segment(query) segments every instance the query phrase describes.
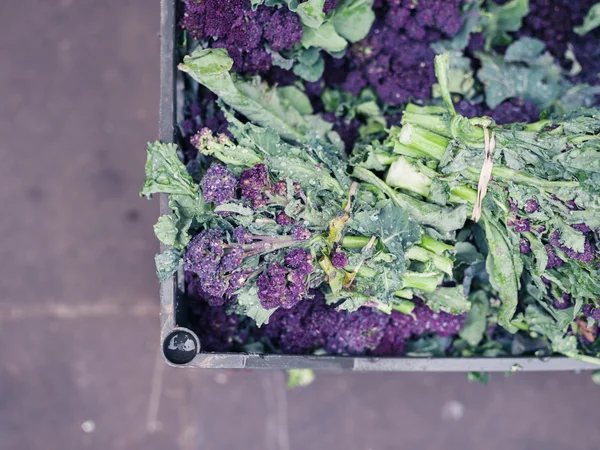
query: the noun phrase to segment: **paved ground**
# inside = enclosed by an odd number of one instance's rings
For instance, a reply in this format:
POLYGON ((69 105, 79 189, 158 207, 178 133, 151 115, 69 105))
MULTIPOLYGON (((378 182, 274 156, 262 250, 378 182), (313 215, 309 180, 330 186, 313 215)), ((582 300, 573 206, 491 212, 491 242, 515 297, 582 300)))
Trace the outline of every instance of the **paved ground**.
POLYGON ((136 197, 142 182, 145 141, 156 137, 158 93, 158 1, 137 0, 3 0, 0 13, 0 219, 0 450, 109 449, 335 449, 536 449, 593 448, 600 440, 596 416, 600 391, 585 374, 516 374, 510 377, 496 376, 488 387, 468 383, 463 375, 379 374, 322 374, 310 388, 286 392, 283 373, 185 371, 168 369, 157 360, 158 322, 157 289, 152 260, 156 247, 151 228, 159 205, 136 197))

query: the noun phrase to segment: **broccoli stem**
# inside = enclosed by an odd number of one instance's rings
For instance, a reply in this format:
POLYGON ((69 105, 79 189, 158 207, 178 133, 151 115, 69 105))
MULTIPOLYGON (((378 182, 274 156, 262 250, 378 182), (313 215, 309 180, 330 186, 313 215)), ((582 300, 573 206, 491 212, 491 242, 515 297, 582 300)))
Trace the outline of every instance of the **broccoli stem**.
MULTIPOLYGON (((406 300, 401 300, 399 301, 393 301, 390 305, 392 309, 404 314, 413 316, 413 311, 415 307, 415 305, 412 301, 406 300)), ((398 296, 398 291, 394 294, 398 296)))
MULTIPOLYGON (((494 166, 492 169, 492 178, 504 181, 509 181, 526 184, 531 186, 535 186, 547 190, 552 190, 567 187, 579 187, 579 182, 561 181, 548 181, 527 174, 523 172, 516 171, 503 166, 494 166)), ((479 170, 473 167, 468 167, 466 172, 462 173, 475 181, 479 180, 479 170)))
POLYGON ((355 236, 346 236, 342 239, 341 246, 347 249, 361 249, 369 243, 371 237, 355 236))
POLYGON ((394 292, 395 297, 396 296, 403 299, 409 300, 413 298, 413 292, 409 289, 401 289, 394 292))
POLYGON ((385 181, 389 186, 407 190, 414 192, 425 197, 429 196, 432 180, 426 175, 421 172, 417 166, 404 156, 398 156, 396 160, 390 166, 387 172, 385 181))
POLYGON ((369 170, 359 166, 354 167, 353 176, 380 189, 384 193, 398 206, 405 209, 408 213, 410 217, 418 223, 430 226, 445 232, 452 231, 462 227, 466 218, 464 210, 460 207, 450 209, 418 200, 408 195, 400 193, 391 187, 369 170), (444 221, 440 221, 440 217, 445 217, 444 221))
POLYGON ((437 288, 439 284, 440 280, 440 274, 436 272, 421 273, 415 272, 407 272, 402 275, 403 289, 410 288, 427 292, 434 292, 437 288))
POLYGON ((413 246, 406 251, 405 255, 408 260, 413 260, 423 262, 423 263, 432 262, 435 267, 448 275, 452 276, 453 264, 452 260, 450 258, 440 255, 434 253, 419 246, 413 246))
POLYGON ((440 160, 443 156, 449 144, 449 139, 436 133, 421 127, 408 123, 403 126, 398 136, 399 142, 404 145, 416 150, 422 153, 422 156, 440 160))
POLYGON ((421 239, 421 247, 433 252, 438 255, 442 255, 446 252, 454 249, 454 247, 439 241, 427 235, 423 235, 421 239))
POLYGON ((405 126, 409 124, 414 125, 438 134, 447 138, 452 138, 451 132, 448 119, 446 117, 438 115, 433 115, 429 113, 420 113, 409 111, 407 107, 403 115, 402 124, 405 126))
POLYGON ((477 191, 465 185, 460 186, 452 187, 450 191, 449 202, 458 202, 462 200, 466 201, 471 204, 475 204, 477 197, 477 191))
POLYGON ((445 106, 420 106, 412 103, 406 104, 405 112, 424 115, 439 115, 446 114, 449 112, 445 106))

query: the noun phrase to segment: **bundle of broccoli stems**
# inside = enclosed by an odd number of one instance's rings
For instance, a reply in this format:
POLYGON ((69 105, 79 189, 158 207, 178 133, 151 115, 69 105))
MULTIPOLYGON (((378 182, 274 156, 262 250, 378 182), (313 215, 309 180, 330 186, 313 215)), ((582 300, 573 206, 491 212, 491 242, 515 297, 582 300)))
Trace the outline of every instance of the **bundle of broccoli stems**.
MULTIPOLYGON (((160 256, 156 262, 168 266, 163 276, 175 271, 181 260, 199 294, 213 304, 229 303, 232 310, 264 323, 277 308, 292 308, 317 287, 325 292, 329 303, 352 312, 365 306, 411 314, 413 297, 422 298, 432 310, 458 314, 471 309, 461 279, 454 279, 453 258, 456 235, 465 225, 468 210, 486 238, 477 245, 487 256, 486 267, 490 283, 501 301, 497 322, 509 332, 523 330, 549 339, 552 350, 579 359, 594 360, 595 323, 600 317, 597 296, 600 291, 596 243, 600 219, 598 199, 598 133, 600 126, 595 110, 578 111, 559 119, 546 119, 536 123, 496 126, 490 118, 467 119, 455 113, 447 86, 447 54, 436 58, 436 70, 445 106, 406 106, 401 128, 392 127, 383 143, 376 141, 356 147, 349 164, 330 141, 327 130, 309 138, 288 131, 287 116, 274 123, 275 131, 238 120, 229 112, 231 138, 204 130, 193 139, 201 160, 206 154, 223 163, 213 165, 197 185, 178 161, 174 146, 150 145, 144 196, 159 192, 171 194, 172 214, 158 223, 157 237, 180 251, 160 256)), ((230 67, 222 50, 201 50, 197 59, 189 59, 185 71, 217 94, 226 105, 259 124, 269 118, 279 101, 272 92, 268 108, 246 87, 229 81, 227 72, 230 67)), ((294 114, 295 128, 319 130, 322 124, 294 114)))
POLYGON ((447 87, 447 58, 443 55, 436 58, 436 70, 445 106, 424 107, 408 104, 404 113, 401 127, 392 127, 383 146, 363 148, 355 157, 354 177, 378 187, 400 206, 406 204, 399 192, 407 193, 427 202, 448 207, 459 207, 466 204, 473 212, 472 218, 484 230, 488 252, 486 266, 490 282, 502 301, 497 322, 512 333, 520 329, 541 333, 551 340, 553 350, 578 358, 589 359, 577 354, 574 335, 579 335, 581 343, 593 345, 600 312, 597 304, 600 291, 598 232, 600 214, 598 197, 600 184, 600 123, 597 110, 580 110, 559 118, 548 118, 535 123, 496 126, 490 118, 466 118, 456 114, 447 87), (383 173, 382 179, 373 172, 383 173))

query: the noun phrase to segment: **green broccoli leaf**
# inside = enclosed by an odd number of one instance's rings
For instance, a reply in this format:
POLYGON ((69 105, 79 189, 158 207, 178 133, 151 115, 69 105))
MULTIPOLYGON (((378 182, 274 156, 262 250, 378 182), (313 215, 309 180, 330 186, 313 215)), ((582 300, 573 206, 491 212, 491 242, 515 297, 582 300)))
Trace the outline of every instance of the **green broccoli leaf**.
POLYGON ((319 80, 323 74, 325 66, 324 59, 320 56, 316 61, 316 62, 310 65, 305 64, 301 62, 296 62, 293 66, 293 73, 296 75, 309 82, 315 82, 319 80))
POLYGON ((517 31, 521 28, 523 19, 529 12, 529 0, 512 0, 501 5, 499 5, 490 0, 487 3, 487 10, 483 15, 482 27, 486 41, 485 48, 487 52, 497 45, 506 45, 510 43, 512 39, 508 33, 517 31))
POLYGON ((308 115, 313 114, 313 109, 310 100, 306 94, 296 86, 286 86, 282 87, 277 88, 278 93, 282 99, 288 102, 299 112, 303 115, 308 115))
POLYGON ((551 343, 553 351, 564 354, 568 356, 572 356, 578 354, 577 344, 577 340, 575 336, 566 336, 565 333, 551 316, 540 309, 540 308, 533 305, 528 305, 525 314, 525 319, 531 331, 537 332, 548 339, 551 343))
POLYGON ((271 128, 284 138, 301 142, 309 135, 314 132, 314 121, 310 124, 304 117, 290 102, 280 98, 277 89, 271 88, 257 78, 250 81, 235 80, 229 72, 233 64, 233 60, 228 55, 226 50, 221 48, 213 49, 197 49, 190 55, 184 57, 184 62, 178 66, 180 70, 187 73, 198 82, 216 94, 223 102, 248 118, 251 122, 271 128))
POLYGON ((541 54, 542 48, 537 40, 529 38, 523 38, 509 46, 506 52, 511 57, 506 59, 499 55, 478 53, 482 66, 477 75, 485 86, 485 96, 486 102, 490 108, 494 108, 504 101, 511 98, 520 97, 535 103, 540 109, 546 108, 561 95, 561 70, 549 54, 541 54))
POLYGON ((493 219, 489 218, 484 218, 483 220, 487 239, 489 247, 489 251, 486 262, 486 268, 488 272, 491 285, 499 294, 502 304, 498 313, 498 323, 511 333, 517 332, 517 328, 511 322, 517 308, 518 300, 519 281, 523 267, 520 257, 518 243, 511 242, 506 230, 493 219))
POLYGON ((351 228, 357 231, 364 236, 376 236, 386 249, 391 253, 397 257, 396 264, 404 264, 404 249, 420 241, 421 232, 419 226, 411 220, 405 210, 395 205, 391 202, 389 202, 380 210, 367 210, 359 212, 352 218, 349 224, 351 228))
POLYGON ((247 283, 240 291, 236 292, 237 297, 234 309, 237 313, 248 316, 253 319, 258 327, 260 327, 264 324, 268 323, 270 316, 279 308, 266 309, 261 305, 256 286, 252 283, 247 283))
POLYGON ((301 42, 302 46, 307 49, 311 47, 321 48, 330 53, 340 52, 346 49, 347 42, 343 37, 338 34, 332 22, 325 22, 322 26, 317 29, 315 29, 308 27, 303 27, 303 36, 301 42))
POLYGON ((302 24, 314 29, 321 27, 325 19, 325 15, 323 11, 325 0, 308 0, 299 4, 295 10, 299 17, 302 24))
POLYGON ((354 43, 359 41, 366 37, 376 16, 372 10, 373 4, 373 0, 341 0, 335 10, 331 19, 336 32, 350 42, 354 43))
POLYGON ((155 255, 156 272, 160 281, 165 281, 175 273, 183 264, 183 255, 181 251, 174 248, 169 248, 159 254, 155 255))
POLYGON ((482 340, 487 329, 487 316, 489 308, 489 302, 487 294, 483 291, 478 291, 470 295, 469 300, 471 304, 471 307, 467 314, 465 323, 459 334, 460 337, 473 347, 477 346, 482 340))
POLYGON ((584 20, 583 24, 574 28, 575 33, 581 35, 585 35, 599 26, 600 26, 600 3, 595 3, 590 9, 584 20))
POLYGON ((145 167, 146 179, 139 195, 149 198, 155 193, 188 195, 194 197, 198 195, 198 186, 194 183, 185 166, 179 159, 177 152, 177 144, 163 143, 157 141, 152 143, 148 143, 147 152, 147 159, 145 167))
POLYGON ((471 308, 471 303, 465 296, 463 286, 456 286, 454 287, 441 287, 433 292, 424 292, 423 296, 428 307, 432 309, 435 312, 443 311, 452 314, 461 314, 470 310, 471 308))

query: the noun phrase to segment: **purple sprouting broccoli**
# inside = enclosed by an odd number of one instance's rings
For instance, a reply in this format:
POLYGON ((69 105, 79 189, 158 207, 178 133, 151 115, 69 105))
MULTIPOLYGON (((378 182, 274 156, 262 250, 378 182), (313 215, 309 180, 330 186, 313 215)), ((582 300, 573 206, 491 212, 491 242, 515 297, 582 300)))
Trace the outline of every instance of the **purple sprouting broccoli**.
POLYGON ((197 274, 201 290, 212 297, 224 297, 228 294, 232 295, 241 278, 245 276, 239 268, 244 256, 244 251, 240 245, 229 246, 224 240, 223 232, 219 230, 202 230, 188 245, 184 260, 184 270, 197 274))
POLYGON ((277 224, 284 226, 288 226, 293 224, 295 222, 284 212, 279 212, 276 217, 276 220, 277 224))
POLYGON ((586 238, 584 245, 584 252, 578 252, 561 243, 561 234, 559 230, 555 230, 550 234, 549 241, 552 246, 558 248, 566 254, 569 258, 580 262, 584 264, 590 264, 594 261, 595 257, 594 249, 591 242, 586 238))
POLYGON ((250 1, 245 0, 185 0, 185 7, 181 24, 195 39, 206 42, 213 48, 226 48, 234 62, 233 70, 251 73, 266 73, 271 69, 272 65, 271 55, 267 52, 267 46, 276 51, 289 50, 302 39, 302 28, 298 15, 286 8, 275 8, 262 5, 253 12, 250 1))
POLYGON ((574 229, 583 233, 590 233, 592 230, 589 226, 583 223, 577 223, 579 224, 575 224, 571 225, 573 229, 574 229))
POLYGON ((310 239, 311 235, 311 232, 307 229, 301 226, 297 226, 293 228, 292 227, 291 234, 293 238, 294 239, 298 241, 304 241, 310 239))
POLYGON ((570 294, 564 293, 563 293, 560 298, 556 299, 554 299, 553 304, 554 307, 559 310, 563 310, 568 308, 572 306, 572 303, 570 294))
POLYGON ((533 198, 532 198, 528 200, 527 201, 524 208, 525 212, 529 214, 532 214, 538 211, 540 207, 539 203, 533 198))
POLYGON ((286 309, 290 309, 306 297, 307 292, 306 288, 307 282, 307 277, 313 270, 311 263, 312 258, 309 252, 302 249, 294 249, 285 258, 285 266, 277 262, 270 264, 266 271, 261 274, 257 279, 258 295, 262 306, 267 309, 279 307, 286 309))
MULTIPOLYGON (((239 226, 233 233, 237 244, 231 244, 227 242, 223 231, 214 229, 203 230, 189 243, 184 257, 184 270, 197 275, 197 291, 205 296, 224 298, 229 298, 245 285, 246 281, 252 274, 253 269, 245 269, 241 268, 242 261, 246 258, 283 249, 297 244, 297 240, 290 236, 269 236, 253 235, 239 226)), ((294 269, 307 275, 312 271, 312 265, 310 263, 294 269)), ((286 279, 292 284, 299 285, 299 278, 297 273, 286 279)), ((213 298, 212 303, 217 303, 213 298)))
POLYGON ((528 101, 523 100, 519 98, 513 98, 502 103, 495 108, 487 111, 485 115, 492 117, 498 124, 519 123, 528 123, 537 121, 539 118, 540 112, 536 105, 528 101))
POLYGON ((592 314, 596 308, 591 304, 588 304, 584 305, 581 312, 582 312, 583 316, 587 318, 592 317, 592 314))
POLYGON ((249 244, 253 242, 253 235, 245 228, 241 226, 239 226, 234 229, 233 235, 235 240, 240 244, 249 244))
POLYGON ((521 237, 520 242, 520 252, 527 255, 527 254, 531 253, 531 246, 530 242, 527 238, 523 237, 521 237))
POLYGON ((475 104, 463 99, 463 100, 459 101, 455 106, 456 111, 463 116, 470 118, 477 117, 481 117, 485 115, 485 110, 481 104, 475 104))
POLYGON ((325 0, 325 2, 323 7, 323 11, 326 15, 327 14, 336 8, 337 4, 338 4, 338 0, 325 0))
POLYGON ((267 167, 263 164, 258 164, 251 168, 244 170, 241 174, 239 183, 242 197, 251 202, 254 208, 259 208, 266 205, 267 201, 266 193, 269 188, 269 180, 267 167))
POLYGON ((508 203, 509 209, 511 212, 515 212, 518 211, 518 204, 513 199, 509 198, 508 199, 508 203))
POLYGON ((390 317, 372 308, 361 308, 358 312, 348 314, 339 330, 327 339, 325 344, 325 348, 329 353, 357 355, 373 351, 377 348, 384 335, 390 317))
POLYGON ((417 2, 410 0, 383 0, 375 3, 374 9, 378 17, 366 38, 352 46, 345 59, 326 58, 325 83, 330 86, 339 86, 356 96, 365 87, 371 86, 385 103, 393 105, 400 105, 412 99, 427 99, 431 97, 431 89, 436 80, 433 67, 434 53, 428 45, 432 42, 455 35, 461 28, 463 19, 460 13, 460 0, 421 0, 417 2))
POLYGON ((415 302, 415 307, 412 313, 417 317, 413 329, 413 333, 418 335, 430 332, 444 337, 456 335, 462 328, 466 318, 466 314, 454 315, 442 311, 437 313, 432 310, 422 301, 419 300, 415 302))
POLYGON ((344 268, 347 264, 348 266, 348 259, 346 253, 338 249, 333 254, 331 258, 331 262, 334 267, 339 268, 344 268))
POLYGON ((264 37, 274 51, 279 51, 292 48, 298 42, 302 39, 302 27, 296 14, 291 14, 287 8, 278 8, 266 23, 264 29, 264 37))
POLYGON ((415 312, 417 320, 410 316, 394 311, 389 315, 369 307, 361 307, 356 312, 339 311, 332 305, 326 305, 324 295, 319 291, 311 291, 311 295, 289 310, 278 310, 272 316, 269 322, 261 328, 267 337, 285 353, 309 353, 322 347, 332 354, 364 355, 369 354, 384 356, 401 354, 404 350, 406 341, 414 335, 425 333, 435 333, 445 336, 456 335, 464 323, 465 315, 455 316, 445 313, 435 313, 420 300, 416 302, 415 312))
POLYGON ((236 197, 236 191, 238 184, 238 180, 228 168, 222 164, 218 163, 214 163, 209 168, 200 183, 203 195, 205 200, 220 205, 229 201, 236 197))
POLYGON ((584 17, 596 0, 582 0, 578 1, 560 0, 529 0, 529 14, 524 18, 523 25, 519 31, 515 33, 516 37, 527 36, 536 38, 544 42, 547 49, 567 66, 568 62, 564 57, 569 44, 573 44, 576 56, 583 68, 581 75, 593 75, 597 84, 597 79, 595 75, 598 71, 588 70, 598 67, 598 51, 597 39, 592 33, 581 37, 574 33, 573 28, 582 24, 584 17))
POLYGON ((514 231, 520 233, 525 232, 529 232, 531 228, 531 226, 530 222, 526 219, 520 219, 519 218, 512 220, 508 220, 507 223, 508 225, 513 227, 514 231))
POLYGON ((564 262, 556 253, 553 248, 552 245, 548 244, 545 247, 548 258, 546 269, 548 270, 553 268, 563 266, 564 262))

